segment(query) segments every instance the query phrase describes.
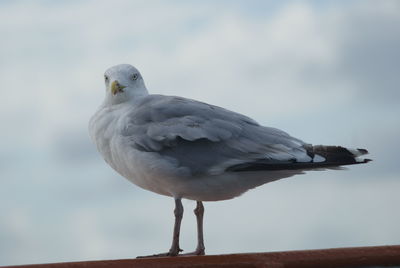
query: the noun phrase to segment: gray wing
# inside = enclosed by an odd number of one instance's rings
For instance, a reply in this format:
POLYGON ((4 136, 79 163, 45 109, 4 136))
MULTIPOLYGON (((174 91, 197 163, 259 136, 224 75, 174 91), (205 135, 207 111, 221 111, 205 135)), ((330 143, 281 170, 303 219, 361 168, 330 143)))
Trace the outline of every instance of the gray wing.
POLYGON ((311 160, 304 147, 305 143, 278 129, 260 126, 257 122, 245 116, 219 107, 196 101, 179 97, 156 95, 151 95, 147 97, 128 114, 128 122, 122 134, 129 138, 131 146, 143 151, 156 152, 163 156, 176 160, 180 165, 188 168, 194 174, 217 174, 223 172, 232 166, 259 160, 284 161, 296 160, 307 161, 311 160))

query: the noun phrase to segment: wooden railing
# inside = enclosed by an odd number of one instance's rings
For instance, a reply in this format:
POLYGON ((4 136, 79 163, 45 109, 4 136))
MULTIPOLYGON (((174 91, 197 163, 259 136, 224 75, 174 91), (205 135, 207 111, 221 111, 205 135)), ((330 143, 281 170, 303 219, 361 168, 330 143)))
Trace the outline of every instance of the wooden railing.
POLYGON ((43 264, 12 266, 7 267, 20 268, 131 268, 140 267, 147 268, 166 267, 176 268, 193 267, 197 268, 220 267, 253 267, 284 268, 290 267, 297 268, 309 267, 328 268, 351 267, 355 268, 374 267, 400 267, 400 246, 380 246, 376 247, 340 248, 333 249, 309 250, 280 252, 233 254, 223 255, 171 257, 167 258, 132 259, 118 260, 109 260, 78 262, 43 264))

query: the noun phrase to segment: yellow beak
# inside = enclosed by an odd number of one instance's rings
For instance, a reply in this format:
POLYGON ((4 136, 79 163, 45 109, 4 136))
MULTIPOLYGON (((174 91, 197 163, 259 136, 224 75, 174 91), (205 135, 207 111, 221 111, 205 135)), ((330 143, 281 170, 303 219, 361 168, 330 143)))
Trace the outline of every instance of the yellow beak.
POLYGON ((127 87, 126 86, 120 85, 118 81, 117 82, 116 80, 112 82, 111 87, 111 91, 113 95, 115 95, 120 92, 123 92, 123 89, 127 87))

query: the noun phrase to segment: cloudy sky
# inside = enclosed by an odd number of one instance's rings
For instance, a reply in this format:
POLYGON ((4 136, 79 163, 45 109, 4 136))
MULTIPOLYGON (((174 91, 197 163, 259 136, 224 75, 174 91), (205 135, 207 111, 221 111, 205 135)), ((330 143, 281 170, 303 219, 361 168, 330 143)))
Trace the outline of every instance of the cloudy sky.
MULTIPOLYGON (((2 84, 0 97, 0 265, 32 263, 128 258, 165 251, 169 248, 173 222, 173 200, 142 190, 125 180, 107 166, 96 151, 87 134, 87 122, 102 100, 104 94, 103 75, 105 69, 119 63, 131 63, 141 70, 150 92, 194 98, 237 111, 252 117, 262 124, 280 128, 294 136, 315 144, 332 144, 369 149, 374 162, 344 171, 313 172, 262 186, 234 200, 205 204, 205 237, 207 254, 213 254, 395 244, 400 244, 400 216, 398 210, 400 199, 400 167, 398 163, 400 127, 400 1, 167 1, 44 1, 0 1, 0 80, 2 84)), ((195 219, 192 212, 195 202, 186 201, 182 232, 182 247, 188 252, 196 247, 195 219)))

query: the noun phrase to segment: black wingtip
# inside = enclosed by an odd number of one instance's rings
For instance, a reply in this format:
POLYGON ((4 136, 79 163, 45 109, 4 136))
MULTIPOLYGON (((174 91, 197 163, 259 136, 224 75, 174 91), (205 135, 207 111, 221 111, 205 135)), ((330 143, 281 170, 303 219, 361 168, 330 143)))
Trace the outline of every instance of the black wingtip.
POLYGON ((364 161, 362 162, 367 163, 373 161, 372 159, 364 159, 364 161))

